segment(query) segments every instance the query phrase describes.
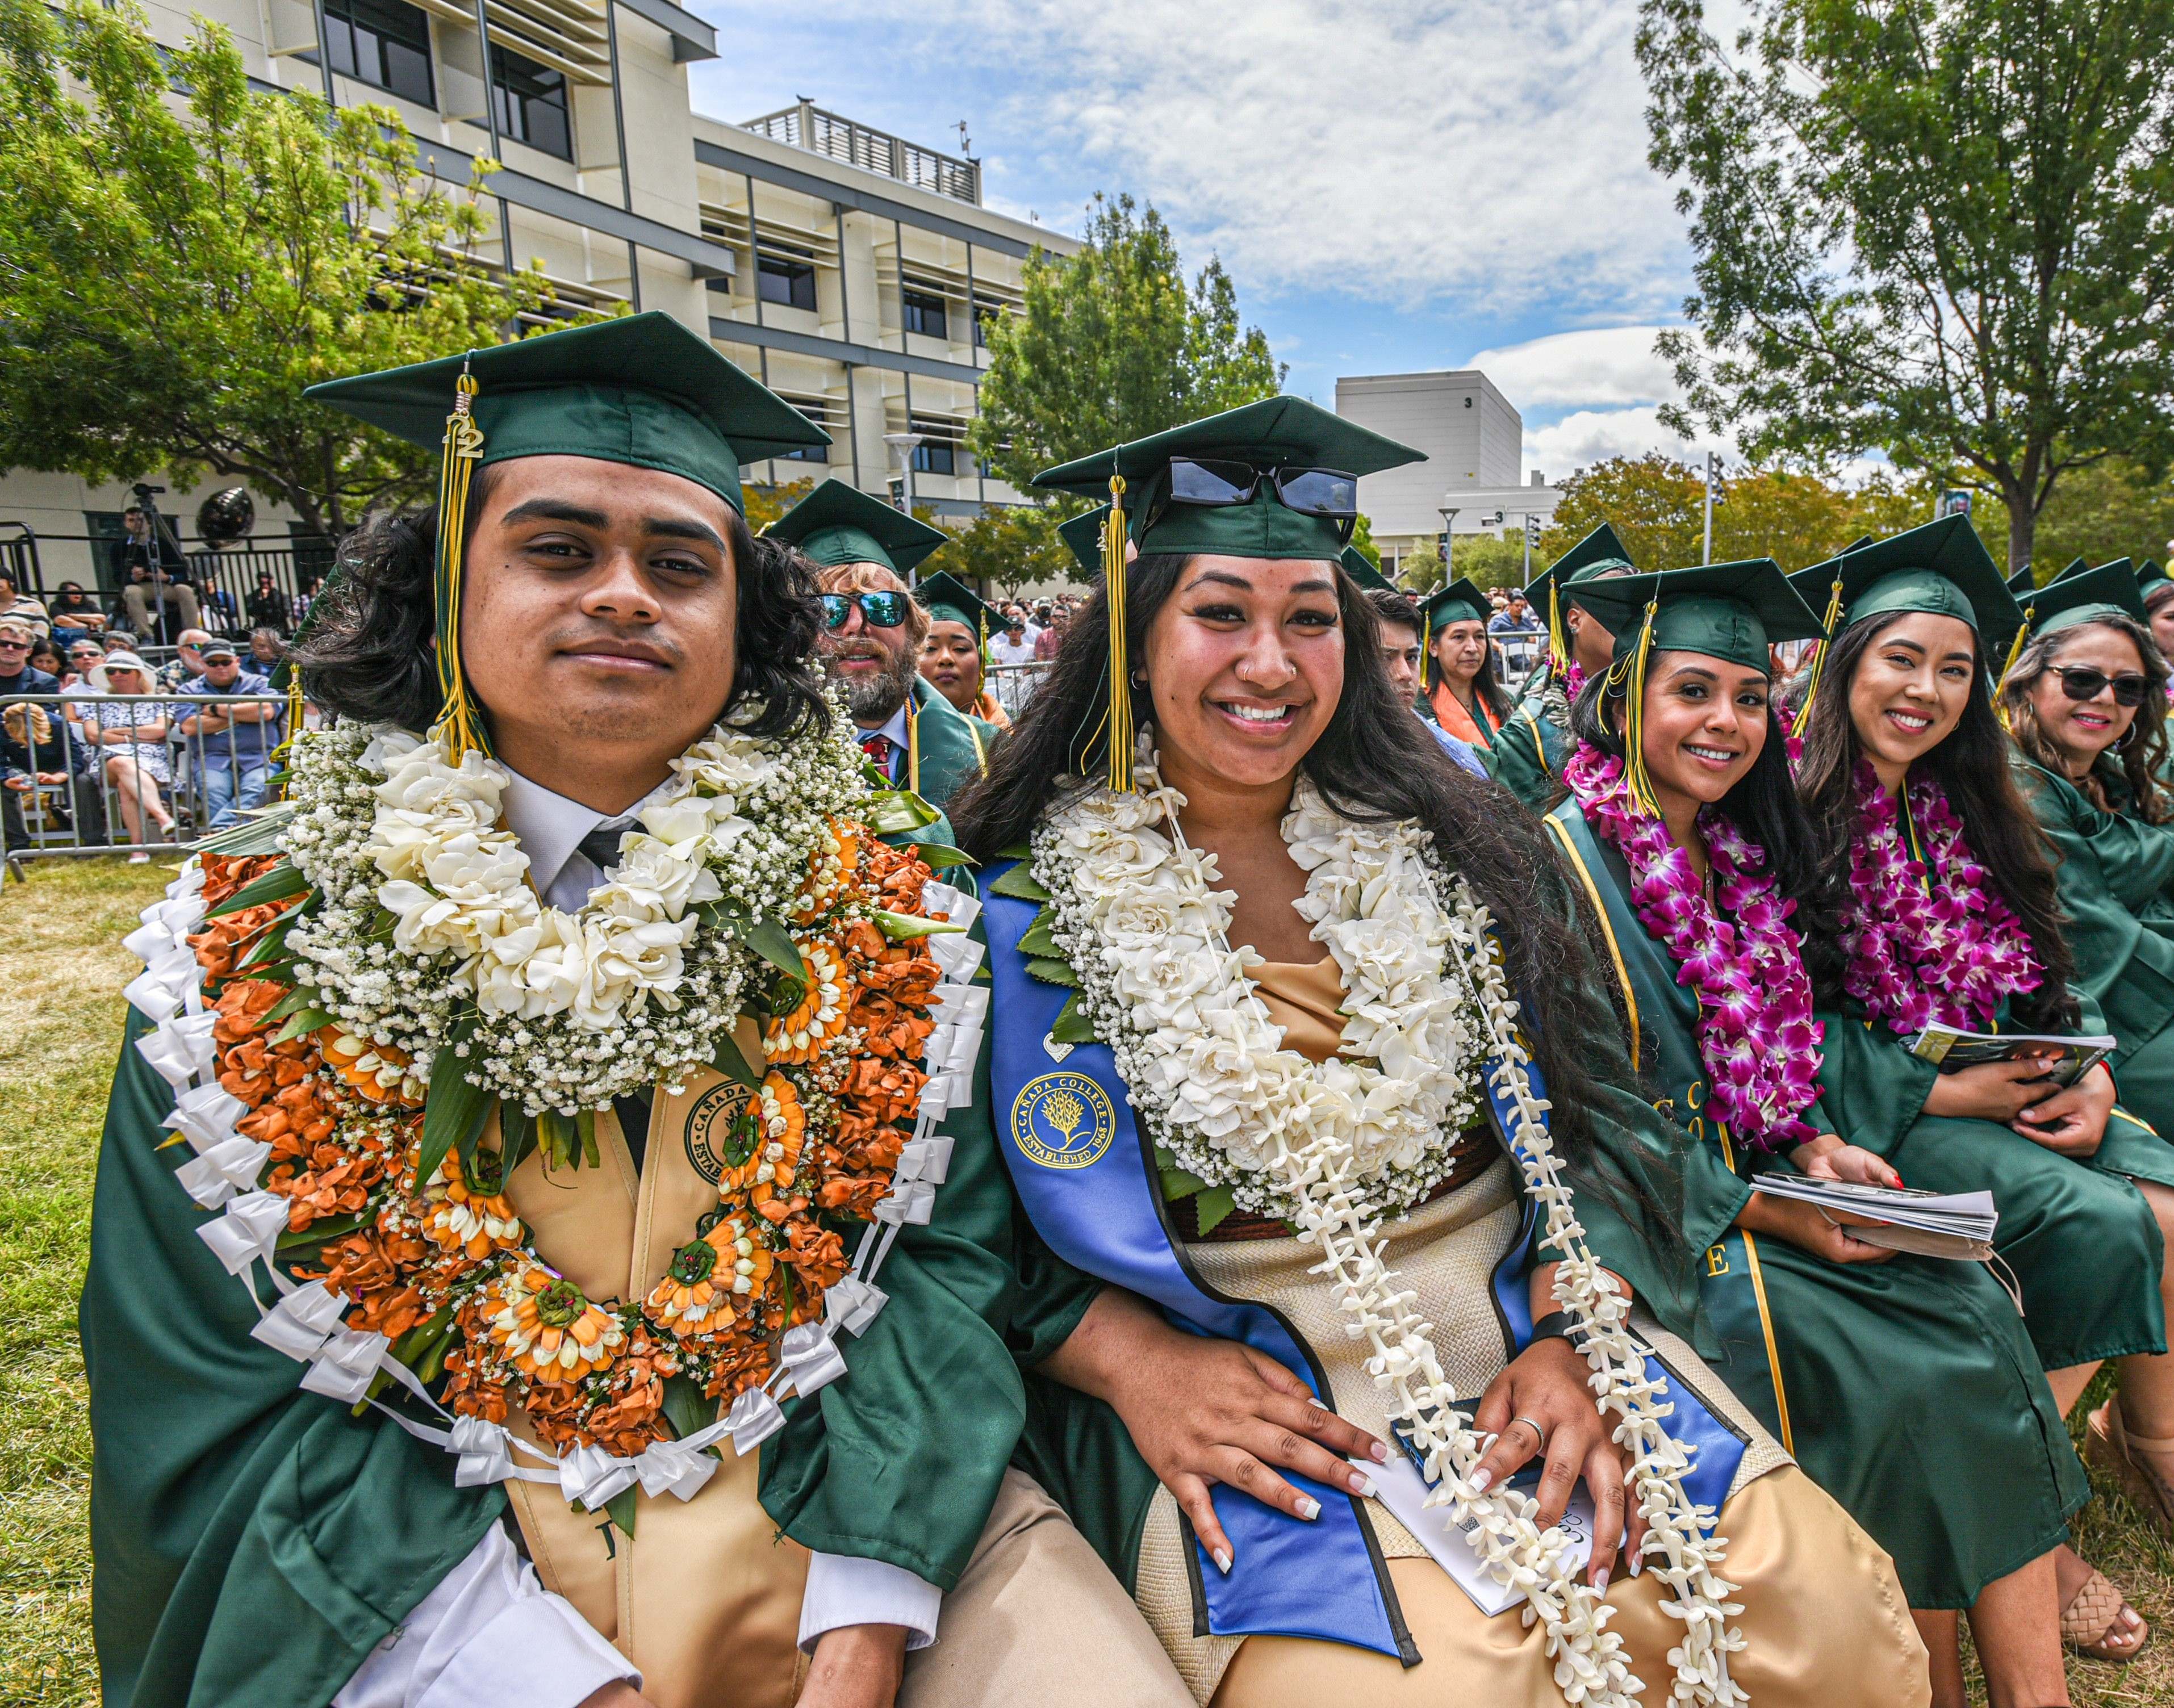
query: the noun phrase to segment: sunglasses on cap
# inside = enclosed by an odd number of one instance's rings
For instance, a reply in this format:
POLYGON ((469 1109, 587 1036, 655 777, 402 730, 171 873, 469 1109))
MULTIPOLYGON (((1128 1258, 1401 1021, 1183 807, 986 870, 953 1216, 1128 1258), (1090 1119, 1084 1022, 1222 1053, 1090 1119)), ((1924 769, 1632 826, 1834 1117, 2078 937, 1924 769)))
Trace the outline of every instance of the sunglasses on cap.
POLYGON ((1356 477, 1342 472, 1317 468, 1277 468, 1261 471, 1242 462, 1177 457, 1169 463, 1167 502, 1203 507, 1235 506, 1252 502, 1264 479, 1271 485, 1285 509, 1353 525, 1357 516, 1356 477))
POLYGON ((2072 702, 2082 703, 2095 700, 2101 691, 2111 686, 2116 705, 2133 708, 2144 704, 2149 684, 2147 677, 2133 673, 2112 677, 2093 668, 2079 666, 2061 668, 2058 672, 2064 696, 2072 702))
POLYGON ((860 608, 864 623, 869 627, 892 628, 903 624, 906 614, 907 595, 894 591, 873 591, 852 594, 827 593, 819 595, 825 630, 836 632, 844 627, 855 604, 860 608))

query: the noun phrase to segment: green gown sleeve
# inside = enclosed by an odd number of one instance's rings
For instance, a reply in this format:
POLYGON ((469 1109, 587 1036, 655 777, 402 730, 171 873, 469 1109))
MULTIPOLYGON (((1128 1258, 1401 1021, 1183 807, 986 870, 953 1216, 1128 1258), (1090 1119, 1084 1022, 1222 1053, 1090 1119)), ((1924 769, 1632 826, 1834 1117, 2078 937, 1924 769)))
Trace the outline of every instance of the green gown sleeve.
POLYGON ((1834 1129, 1851 1142, 1884 1157, 1890 1156, 1923 1114, 1924 1103, 1939 1074, 1935 1065, 1913 1055, 1887 1024, 1841 1008, 1821 1008, 1815 1016, 1824 1029, 1820 1095, 1834 1129))
POLYGON ((1560 735, 1528 703, 1521 705, 1506 721, 1491 748, 1483 750, 1482 758, 1494 778, 1533 811, 1544 812, 1560 791, 1555 773, 1559 770, 1560 735))
POLYGON ((194 1230, 208 1219, 172 1176, 190 1149, 157 1149, 174 1095, 132 1047, 146 1025, 131 1011, 102 1138, 79 1327, 89 1380, 92 1440, 93 1629, 105 1702, 142 1708, 219 1703, 222 1708, 323 1708, 387 1634, 468 1554, 506 1505, 498 1488, 455 1489, 452 1458, 370 1411, 363 1416, 299 1387, 300 1365, 249 1337, 257 1312, 194 1230))

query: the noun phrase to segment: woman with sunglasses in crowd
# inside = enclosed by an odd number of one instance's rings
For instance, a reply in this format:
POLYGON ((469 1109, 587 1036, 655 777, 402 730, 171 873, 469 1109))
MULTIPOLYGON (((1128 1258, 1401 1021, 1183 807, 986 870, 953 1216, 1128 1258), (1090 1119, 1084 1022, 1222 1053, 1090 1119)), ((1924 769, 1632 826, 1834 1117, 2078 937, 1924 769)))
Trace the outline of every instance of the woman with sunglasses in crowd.
POLYGON ((1597 581, 1581 597, 1617 636, 1610 668, 1587 684, 1573 710, 1566 798, 1544 821, 1595 902, 1647 1081, 1668 1113, 1685 1246, 1668 1292, 1647 1295, 1663 1322, 1685 1332, 1817 1481, 1890 1553, 1929 1657, 1932 1699, 1944 1708, 1963 1708, 1957 1612, 1966 1608, 1993 1703, 2022 1708, 2066 1702, 2052 1556, 2090 1491, 2018 1311, 1983 1265, 1900 1255, 1868 1238, 1861 1219, 1754 1188, 1769 1169, 1887 1187, 1900 1184, 1890 1166, 1837 1132, 1821 1098, 1831 1080, 1814 1012, 1840 979, 1831 925, 1841 874, 1816 858, 1770 700, 1771 644, 1817 635, 1818 620, 1769 560, 1597 581))
MULTIPOLYGON (((2001 1216, 1994 1249, 2014 1275, 2031 1337, 2064 1417, 2103 1359, 2121 1359, 2130 1416, 2149 1436, 2174 1434, 2166 1337, 2166 1231, 2174 1225, 2174 1148, 2116 1109, 2114 1079, 2103 1063, 2064 1088, 2040 1055, 1943 1071, 1911 1047, 1928 1024, 1978 1032, 2098 1033, 2101 1020, 2063 937, 2052 855, 2016 786, 1984 659, 2020 625, 2023 616, 1966 518, 1955 516, 1856 549, 1792 578, 1809 603, 1825 606, 1832 640, 1814 662, 1798 775, 1820 868, 1848 874, 1834 943, 1843 966, 1841 1003, 1824 1007, 1823 1106, 1843 1136, 1888 1159, 1912 1187, 1945 1192, 1993 1192, 2001 1216)), ((2093 1657, 2123 1662, 2139 1652, 2148 1630, 2111 1584, 2064 1545, 2055 1559, 2064 1640, 2093 1657)))
POLYGON ((1421 606, 1425 625, 1424 691, 1420 702, 1420 713, 1456 738, 1483 751, 1489 749, 1514 707, 1495 675, 1487 624, 1492 611, 1486 594, 1468 578, 1459 578, 1421 606))
MULTIPOLYGON (((2055 873, 2079 983, 2102 1011, 2105 1030, 2117 1040, 2111 1064, 2123 1106, 2161 1133, 2174 1132, 2174 805, 2160 780, 2169 748, 2163 711, 2169 668, 2153 640, 2133 570, 2126 561, 2072 571, 2022 598, 2029 624, 1998 694, 2016 751, 2017 779, 2058 857, 2055 873)), ((2094 1463, 2113 1473, 2162 1533, 2174 1536, 2174 1376, 2164 1359, 2128 1361, 2119 1394, 2090 1415, 2085 1447, 2094 1463)))

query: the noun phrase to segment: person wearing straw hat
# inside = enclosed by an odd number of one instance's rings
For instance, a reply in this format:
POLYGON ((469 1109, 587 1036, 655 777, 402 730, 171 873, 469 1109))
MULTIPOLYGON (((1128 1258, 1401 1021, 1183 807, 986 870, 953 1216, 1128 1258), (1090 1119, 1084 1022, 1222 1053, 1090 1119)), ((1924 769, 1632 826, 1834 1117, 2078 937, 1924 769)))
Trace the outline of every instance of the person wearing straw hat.
POLYGON ((1676 1339, 1623 1301, 1670 1273, 1639 1179, 1664 1124, 1636 1090, 1564 874, 1535 824, 1440 756, 1375 663, 1372 609, 1337 562, 1355 520, 1356 478, 1418 454, 1295 398, 1274 398, 1078 460, 1041 476, 1043 487, 1118 500, 1103 537, 1104 583, 982 783, 956 803, 961 845, 987 862, 995 1105, 1006 1161, 1046 1253, 1024 1253, 1015 1341, 1032 1348, 1027 1452, 1139 1603, 1198 1702, 1248 1708, 1314 1702, 1623 1705, 1630 1674, 1688 1702, 1924 1702, 1923 1655, 1885 1559, 1676 1339), (1597 1551, 1571 1559, 1544 1539, 1582 1476, 1597 1507, 1597 1551), (1490 1538, 1485 1565, 1448 1517, 1490 1538), (1639 1513, 1620 1553, 1626 1474, 1639 1513), (1509 1480, 1544 1463, 1534 1502, 1509 1480))
POLYGON ((1614 637, 1574 595, 1578 584, 1636 572, 1627 550, 1611 526, 1603 522, 1570 549, 1524 591, 1532 608, 1546 613, 1549 648, 1547 664, 1525 691, 1488 752, 1490 769, 1495 780, 1535 811, 1545 811, 1560 792, 1560 770, 1569 725, 1569 707, 1586 683, 1606 670, 1610 659, 1614 637))
MULTIPOLYGON (((123 649, 110 651, 87 673, 93 695, 79 703, 78 718, 84 740, 92 747, 118 808, 128 841, 138 846, 154 840, 149 833, 154 829, 160 841, 175 837, 175 821, 161 792, 172 781, 165 742, 170 723, 169 710, 163 703, 137 698, 154 693, 157 680, 148 664, 135 652, 123 649)), ((131 863, 148 863, 150 856, 140 847, 128 857, 131 863)))
POLYGON ((916 600, 928 614, 928 629, 922 646, 919 666, 921 675, 956 711, 973 722, 984 754, 1011 720, 984 684, 987 640, 998 613, 963 581, 946 571, 920 578, 914 589, 916 600))
POLYGON ((765 537, 793 548, 814 565, 824 620, 820 647, 827 674, 844 692, 863 749, 891 782, 940 808, 964 782, 986 770, 986 741, 973 722, 937 693, 917 673, 928 619, 909 594, 906 575, 949 537, 836 478, 825 481, 767 529, 765 537))
POLYGON ((1814 1013, 1837 974, 1825 938, 1801 932, 1834 905, 1841 873, 1816 857, 1769 698, 1771 646, 1821 635, 1820 622, 1770 559, 1758 559, 1590 583, 1583 598, 1615 635, 1614 662, 1576 705, 1564 801, 1544 822, 1594 904, 1644 1075, 1671 1116, 1678 1265, 1651 1308, 1709 1354, 1728 1386, 1890 1555, 1930 1656, 1933 1697, 1945 1708, 1963 1704, 1955 1610, 1966 1608, 1994 1700, 2042 1705, 2065 1698, 2052 1555, 2090 1492, 2022 1320, 1997 1281, 1980 1264, 1902 1255, 1856 1236, 1856 1218, 1755 1190, 1760 1171, 1777 1168, 1888 1188, 1901 1184, 1893 1167, 1836 1132, 1824 1107, 1823 1033, 1814 1013))
MULTIPOLYGON (((2146 1435, 2174 1435, 2174 1391, 2166 1381, 2166 1231, 2174 1225, 2174 1148, 2115 1105, 2115 1079, 2103 1063, 2065 1089, 2039 1056, 1944 1071, 1911 1047, 1926 1025, 2040 1035, 2100 1034, 2104 1022, 2064 937, 2054 862, 2014 777, 1985 660, 2001 657, 2024 616, 1967 519, 1958 515, 1857 548, 1791 578, 1808 603, 1825 610, 1832 636, 1813 662, 1809 696, 1795 727, 1803 746, 1797 774, 1820 864, 1850 875, 1839 911, 1814 927, 1831 929, 1845 969, 1839 1000, 1824 1005, 1824 1108, 1842 1136, 1888 1159, 1913 1186, 1946 1193, 1992 1190, 2001 1214, 1993 1248, 2014 1276, 2030 1334, 2065 1416, 2104 1359, 2120 1359, 2132 1416, 2146 1435)), ((2064 1640, 2096 1658, 2127 1662, 2142 1647, 2148 1628, 2113 1586, 2064 1544, 2055 1559, 2064 1640)))
POLYGON ((1487 634, 1491 607, 1485 592, 1467 578, 1457 578, 1420 605, 1424 620, 1425 679, 1419 705, 1420 715, 1478 749, 1490 748, 1512 704, 1494 675, 1492 650, 1487 634))
POLYGON ((108 1695, 289 1708, 459 1701, 484 1708, 870 1708, 989 1700, 1149 1701, 1167 1667, 1100 1563, 1030 1479, 1009 1471, 1023 1398, 1006 1343, 1015 1233, 987 1113, 972 900, 873 835, 914 803, 868 789, 862 752, 827 708, 814 649, 821 620, 803 559, 746 528, 741 467, 825 441, 818 428, 665 315, 619 319, 314 388, 320 402, 442 453, 438 509, 377 517, 349 541, 297 657, 311 698, 339 721, 291 744, 285 803, 208 842, 127 943, 144 960, 102 1151, 81 1322, 89 1376, 98 1657, 108 1695))

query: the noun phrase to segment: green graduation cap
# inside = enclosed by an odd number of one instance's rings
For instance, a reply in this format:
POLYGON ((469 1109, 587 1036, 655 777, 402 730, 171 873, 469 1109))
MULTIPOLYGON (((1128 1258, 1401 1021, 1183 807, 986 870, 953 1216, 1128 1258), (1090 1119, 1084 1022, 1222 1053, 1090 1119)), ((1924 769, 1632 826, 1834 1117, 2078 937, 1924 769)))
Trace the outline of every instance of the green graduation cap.
POLYGON ((442 722, 454 759, 470 749, 490 751, 479 711, 468 698, 460 657, 458 622, 468 495, 477 467, 529 457, 566 454, 671 473, 709 489, 744 515, 742 464, 830 442, 824 431, 664 312, 652 312, 527 338, 413 365, 316 384, 304 394, 415 445, 440 448, 442 457, 435 593, 442 722))
POLYGON ((1340 555, 1340 562, 1345 572, 1363 592, 1402 592, 1355 545, 1347 545, 1340 555))
POLYGON ((1764 673, 1771 668, 1770 646, 1781 641, 1825 637, 1819 619, 1772 559, 1760 559, 1597 581, 1581 592, 1580 600, 1616 637, 1609 686, 1621 685, 1626 696, 1626 770, 1633 799, 1647 811, 1656 810, 1641 747, 1643 695, 1648 660, 1656 651, 1683 651, 1708 655, 1764 673))
POLYGON ((2134 574, 2140 592, 2148 597, 2154 588, 2160 585, 2174 581, 2174 577, 2155 559, 2146 559, 2136 568, 2134 574))
POLYGON ((1429 640, 1432 633, 1453 623, 1464 620, 1489 621, 1494 611, 1487 593, 1468 577, 1459 577, 1423 602, 1420 606, 1429 640))
POLYGON ((1602 522, 1524 588, 1524 595, 1534 609, 1546 610, 1550 658, 1556 672, 1566 670, 1571 660, 1561 616, 1564 588, 1585 581, 1609 577, 1612 573, 1636 571, 1627 549, 1610 524, 1602 522))
POLYGON ((835 477, 826 479, 765 531, 765 536, 792 544, 814 563, 828 567, 868 561, 902 576, 947 541, 950 536, 835 477))
POLYGON ((919 581, 914 590, 914 597, 923 606, 933 620, 960 623, 977 637, 977 643, 985 648, 992 632, 1003 628, 1002 617, 962 581, 947 571, 939 571, 919 581))
POLYGON ((2052 581, 2025 596, 2020 602, 2023 625, 2019 628, 2002 673, 2012 668, 2029 639, 2079 624, 2113 616, 2128 616, 2142 624, 2149 619, 2130 560, 2123 559, 2092 569, 2079 560, 2052 581))
POLYGON ((1100 576, 1103 574, 1102 539, 1103 523, 1110 513, 1110 506, 1106 503, 1058 525, 1057 532, 1082 568, 1091 576, 1100 576))
POLYGON ((1422 454, 1297 398, 1278 396, 1068 462, 1036 477, 1034 485, 1093 500, 1107 498, 1120 532, 1103 528, 1102 572, 1109 616, 1108 711, 1077 756, 1084 771, 1097 750, 1106 755, 1108 786, 1117 791, 1131 789, 1135 718, 1126 643, 1124 539, 1145 554, 1207 554, 1240 558, 1339 560, 1356 519, 1358 477, 1423 459, 1422 454))
POLYGON ((2005 585, 2012 595, 2019 597, 2032 590, 2036 584, 2034 565, 2027 562, 2005 577, 2005 585))

